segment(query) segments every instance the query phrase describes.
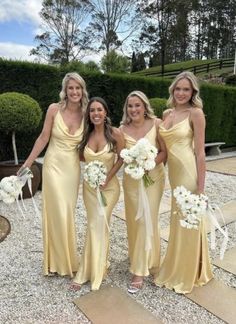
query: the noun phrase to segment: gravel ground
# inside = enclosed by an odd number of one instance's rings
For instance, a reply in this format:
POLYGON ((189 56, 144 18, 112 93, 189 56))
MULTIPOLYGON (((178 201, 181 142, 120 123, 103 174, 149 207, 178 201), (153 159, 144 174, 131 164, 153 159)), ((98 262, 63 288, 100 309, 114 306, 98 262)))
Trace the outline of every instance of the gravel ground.
MULTIPOLYGON (((31 199, 26 199, 25 204, 27 209, 24 220, 18 211, 15 203, 8 206, 0 202, 0 212, 3 216, 7 217, 11 224, 11 232, 5 240, 0 243, 0 258, 1 262, 0 275, 1 294, 0 303, 0 323, 18 323, 22 324, 29 323, 49 323, 53 324, 66 323, 90 323, 73 303, 73 299, 89 292, 90 288, 89 284, 84 285, 80 292, 73 292, 68 289, 71 280, 67 277, 43 277, 42 272, 42 242, 41 219, 35 215, 31 199)), ((151 278, 147 278, 144 287, 140 293, 133 298, 154 314, 162 319, 164 323, 215 323, 225 323, 184 296, 175 293, 166 289, 153 286, 151 278)), ((130 275, 128 269, 127 242, 125 222, 116 216, 112 217, 111 232, 110 260, 111 264, 110 271, 103 284, 113 284, 125 291, 130 280, 130 275)), ((212 202, 216 202, 220 206, 231 200, 236 200, 236 177, 207 171, 206 191, 212 202)), ((86 221, 81 195, 77 205, 76 214, 78 241, 78 254, 82 252, 86 221)), ((214 266, 215 278, 222 280, 225 284, 236 288, 236 276, 214 266)), ((228 227, 230 239, 228 248, 235 246, 236 240, 236 223, 231 223, 228 227)), ((160 216, 160 224, 162 228, 168 224, 169 213, 165 213, 160 216)), ((37 206, 41 211, 41 192, 36 192, 35 199, 37 206)), ((215 251, 211 251, 211 258, 219 257, 219 246, 215 251)), ((123 211, 123 203, 121 200, 116 206, 115 211, 123 211)), ((165 253, 167 243, 162 240, 162 254, 165 253)), ((165 195, 170 196, 170 191, 166 190, 165 195)), ((217 241, 221 242, 220 235, 217 241)))

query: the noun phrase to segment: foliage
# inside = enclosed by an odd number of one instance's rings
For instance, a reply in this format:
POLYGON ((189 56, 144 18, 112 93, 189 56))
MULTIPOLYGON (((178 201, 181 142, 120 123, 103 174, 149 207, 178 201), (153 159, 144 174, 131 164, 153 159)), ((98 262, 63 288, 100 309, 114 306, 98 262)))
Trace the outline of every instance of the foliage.
POLYGON ((236 75, 235 74, 233 75, 228 76, 225 80, 225 83, 228 85, 236 86, 236 75))
POLYGON ((105 49, 107 55, 112 49, 114 50, 117 49, 133 34, 137 27, 138 23, 137 15, 135 11, 135 6, 136 4, 134 0, 121 0, 117 1, 111 0, 89 0, 92 7, 92 16, 91 22, 89 27, 94 36, 94 38, 100 44, 99 49, 105 49))
POLYGON ((132 55, 131 68, 131 72, 134 72, 146 69, 146 65, 145 58, 143 53, 137 53, 137 56, 134 51, 132 55))
POLYGON ((89 36, 82 28, 82 23, 86 20, 90 7, 88 0, 83 0, 79 1, 73 0, 44 0, 42 4, 42 8, 40 12, 40 16, 43 20, 43 24, 42 28, 44 31, 41 35, 37 35, 35 39, 40 44, 30 52, 32 55, 36 55, 53 63, 67 63, 72 59, 76 59, 83 51, 89 49, 91 40, 89 36))
POLYGON ((25 133, 35 128, 39 125, 40 120, 42 116, 42 112, 37 102, 29 96, 25 94, 14 92, 9 92, 0 94, 0 112, 1 116, 0 123, 0 127, 1 131, 7 133, 5 134, 12 133, 12 140, 13 148, 15 159, 15 164, 18 164, 18 159, 16 150, 15 145, 15 132, 21 132, 25 133))
POLYGON ((86 63, 84 63, 80 61, 73 61, 66 64, 61 67, 62 72, 63 71, 77 71, 78 73, 91 72, 100 72, 100 68, 99 68, 98 64, 93 61, 89 61, 86 63))
POLYGON ((155 114, 158 118, 162 118, 163 112, 166 108, 167 99, 163 98, 150 98, 149 100, 152 108, 153 108, 155 114))
POLYGON ((129 71, 130 69, 130 64, 129 60, 125 57, 121 55, 117 54, 115 50, 111 50, 108 54, 104 55, 101 61, 101 66, 104 71, 107 72, 124 73, 129 71))

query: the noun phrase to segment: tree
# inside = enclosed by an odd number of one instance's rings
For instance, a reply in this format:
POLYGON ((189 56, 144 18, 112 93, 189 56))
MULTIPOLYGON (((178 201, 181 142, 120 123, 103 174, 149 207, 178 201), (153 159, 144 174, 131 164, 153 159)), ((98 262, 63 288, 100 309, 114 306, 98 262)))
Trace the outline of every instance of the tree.
POLYGON ((30 54, 38 56, 49 62, 56 63, 66 63, 79 57, 85 49, 89 49, 90 39, 86 33, 81 27, 87 16, 91 8, 88 0, 44 0, 42 4, 42 8, 40 15, 43 21, 42 29, 45 31, 41 35, 37 35, 35 38, 40 44, 32 50, 30 54))
POLYGON ((118 54, 115 50, 110 50, 110 52, 104 55, 101 61, 101 66, 104 71, 105 72, 109 72, 124 73, 129 71, 130 69, 130 63, 128 59, 128 58, 118 54))
POLYGON ((135 0, 121 0, 117 1, 111 0, 89 0, 92 7, 92 20, 90 24, 90 29, 94 34, 95 39, 100 41, 99 49, 105 49, 107 55, 112 49, 118 49, 134 32, 137 28, 138 25, 137 14, 135 10, 136 2, 135 0))

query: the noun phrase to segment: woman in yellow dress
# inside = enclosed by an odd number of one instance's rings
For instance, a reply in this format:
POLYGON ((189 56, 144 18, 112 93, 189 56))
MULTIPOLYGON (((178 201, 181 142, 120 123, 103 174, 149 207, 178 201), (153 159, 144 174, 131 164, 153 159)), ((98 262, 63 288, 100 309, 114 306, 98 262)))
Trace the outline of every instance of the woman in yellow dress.
MULTIPOLYGON (((178 186, 182 186, 194 193, 200 194, 204 192, 205 172, 205 153, 204 149, 205 139, 205 119, 202 107, 202 101, 199 96, 199 88, 195 76, 190 72, 183 72, 177 76, 169 88, 170 95, 167 106, 172 107, 164 113, 164 120, 160 127, 160 134, 166 144, 168 155, 168 165, 169 179, 172 191, 178 186)), ((167 251, 159 273, 155 280, 156 285, 163 286, 174 290, 178 293, 190 293, 194 286, 201 286, 207 283, 213 276, 209 260, 207 239, 204 220, 198 230, 194 229, 187 229, 181 226, 179 221, 182 216, 178 213, 174 213, 177 209, 175 199, 172 194, 170 229, 169 241, 167 251)))
POLYGON ((120 192, 119 182, 115 174, 119 169, 123 163, 119 155, 120 151, 124 146, 124 141, 123 136, 119 129, 111 126, 108 107, 105 101, 99 97, 94 97, 89 101, 87 110, 85 116, 85 131, 79 149, 80 157, 85 161, 85 165, 92 161, 99 161, 103 163, 107 170, 107 175, 105 183, 101 187, 104 196, 107 204, 104 208, 102 213, 99 212, 100 208, 96 189, 93 189, 84 179, 83 186, 83 197, 87 215, 87 229, 84 250, 80 262, 79 269, 71 285, 71 289, 79 290, 84 282, 90 281, 92 290, 98 290, 107 271, 109 264, 108 260, 109 244, 109 227, 111 215, 113 209, 118 200, 120 192))
POLYGON ((137 143, 138 139, 145 138, 153 145, 158 148, 158 153, 156 159, 156 167, 148 172, 154 183, 145 189, 148 201, 150 213, 146 211, 146 215, 143 214, 141 218, 135 219, 138 211, 140 188, 140 180, 136 180, 124 172, 123 182, 124 192, 125 212, 128 238, 128 248, 130 264, 130 271, 133 276, 127 292, 136 293, 142 288, 144 277, 150 274, 155 274, 159 271, 160 257, 160 241, 158 217, 159 207, 164 188, 165 175, 163 162, 166 158, 166 153, 165 146, 159 135, 158 131, 161 120, 155 117, 148 100, 145 94, 140 91, 133 91, 128 96, 125 102, 121 128, 125 139, 125 147, 129 149, 137 143), (150 237, 151 248, 146 248, 147 238, 147 229, 148 223, 152 225, 153 233, 150 237))
POLYGON ((44 158, 43 169, 42 195, 43 207, 43 220, 42 224, 43 234, 44 262, 44 275, 51 275, 55 274, 73 276, 73 272, 78 271, 78 265, 76 241, 75 228, 75 209, 77 201, 80 175, 80 166, 77 148, 81 140, 83 131, 83 115, 87 105, 88 99, 85 82, 76 72, 66 74, 62 82, 62 89, 60 93, 60 102, 51 104, 47 111, 42 131, 37 139, 31 152, 24 164, 23 168, 31 166, 33 162, 43 150, 49 141, 47 150, 44 158))

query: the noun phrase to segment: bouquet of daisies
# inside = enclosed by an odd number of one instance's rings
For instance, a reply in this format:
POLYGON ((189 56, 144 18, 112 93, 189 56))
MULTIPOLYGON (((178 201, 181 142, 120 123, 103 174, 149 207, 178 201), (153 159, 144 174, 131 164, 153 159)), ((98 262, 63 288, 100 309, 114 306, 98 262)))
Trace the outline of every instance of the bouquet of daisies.
POLYGON ((174 189, 173 194, 176 199, 177 205, 182 214, 184 218, 179 220, 181 221, 180 222, 181 226, 190 229, 198 229, 202 216, 205 214, 208 207, 208 198, 206 195, 200 194, 201 195, 194 194, 189 191, 183 186, 179 186, 174 189))
POLYGON ((92 161, 87 164, 86 164, 84 172, 84 180, 88 183, 91 188, 96 189, 99 194, 100 197, 98 197, 99 201, 101 200, 103 207, 107 205, 105 197, 102 191, 100 189, 99 191, 99 186, 104 184, 106 179, 107 173, 106 167, 105 166, 101 161, 95 160, 96 161, 92 161))
POLYGON ((147 139, 143 138, 138 140, 136 144, 129 149, 125 149, 121 150, 120 156, 121 156, 123 160, 126 165, 124 169, 126 173, 130 175, 133 179, 138 180, 142 178, 146 187, 154 183, 154 182, 148 174, 148 172, 154 168, 156 164, 155 159, 158 152, 157 148, 151 144, 147 139))

